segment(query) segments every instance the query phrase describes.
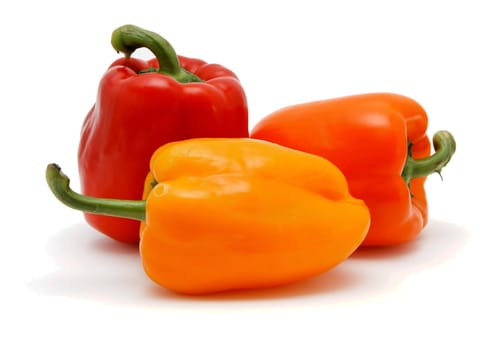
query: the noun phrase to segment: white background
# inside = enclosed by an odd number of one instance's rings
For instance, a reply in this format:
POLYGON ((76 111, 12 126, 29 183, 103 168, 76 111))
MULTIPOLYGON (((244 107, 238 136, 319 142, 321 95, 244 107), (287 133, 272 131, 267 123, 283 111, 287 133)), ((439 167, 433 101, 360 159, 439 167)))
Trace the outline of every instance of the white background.
POLYGON ((69 2, 17 0, 0 4, 1 61, 0 89, 2 124, 0 131, 2 215, 0 314, 0 349, 48 348, 53 349, 204 349, 404 349, 431 348, 492 349, 493 289, 492 285, 494 248, 491 132, 494 109, 494 56, 493 52, 494 14, 490 1, 271 1, 129 1, 69 2), (95 98, 98 82, 108 65, 119 56, 108 43, 113 29, 128 22, 163 34, 180 54, 223 64, 238 73, 249 99, 251 128, 262 116, 289 104, 367 92, 386 91, 404 94, 418 100, 430 114, 430 132, 448 128, 457 138, 458 150, 442 177, 432 175, 427 183, 430 203, 430 223, 416 242, 395 248, 361 251, 326 274, 298 284, 272 289, 196 298, 177 296, 153 284, 143 273, 137 248, 116 243, 89 228, 80 214, 63 206, 52 196, 43 180, 46 163, 59 162, 78 190, 76 155, 81 124, 95 98))

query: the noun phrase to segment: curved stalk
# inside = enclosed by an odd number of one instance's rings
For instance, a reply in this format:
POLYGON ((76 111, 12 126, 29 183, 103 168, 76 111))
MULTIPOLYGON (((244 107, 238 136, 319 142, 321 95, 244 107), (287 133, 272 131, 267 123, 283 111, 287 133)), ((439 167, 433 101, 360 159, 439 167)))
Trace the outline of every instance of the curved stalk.
POLYGON ((146 201, 140 200, 131 200, 107 199, 81 195, 73 191, 70 187, 70 179, 62 172, 60 167, 56 164, 49 164, 46 169, 46 180, 50 189, 57 199, 70 208, 82 211, 96 214, 112 216, 137 220, 144 221, 145 219, 146 201))
POLYGON ((155 55, 158 61, 159 65, 158 73, 164 74, 172 77, 176 80, 183 83, 194 82, 198 82, 202 81, 199 77, 187 71, 180 66, 176 52, 169 42, 158 34, 133 25, 124 25, 114 30, 112 34, 111 41, 112 45, 117 52, 123 52, 128 59, 133 52, 139 48, 147 48, 155 55))
POLYGON ((415 159, 411 157, 411 148, 404 168, 402 172, 402 176, 408 184, 413 179, 427 176, 433 173, 440 173, 443 168, 448 164, 453 155, 456 150, 456 143, 454 137, 450 132, 442 130, 435 133, 433 137, 433 144, 435 153, 428 157, 420 159, 415 159))

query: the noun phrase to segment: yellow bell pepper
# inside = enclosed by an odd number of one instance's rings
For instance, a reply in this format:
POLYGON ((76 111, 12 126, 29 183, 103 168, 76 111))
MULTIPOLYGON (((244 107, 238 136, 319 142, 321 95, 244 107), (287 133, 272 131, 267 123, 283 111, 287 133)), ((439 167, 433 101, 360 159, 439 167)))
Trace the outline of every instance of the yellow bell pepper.
POLYGON ((152 280, 162 286, 181 293, 202 294, 231 290, 274 286, 301 280, 324 272, 341 262, 355 251, 365 237, 370 223, 369 211, 364 203, 350 195, 346 181, 339 169, 325 159, 268 142, 250 139, 192 139, 167 144, 156 150, 150 162, 150 173, 146 181, 143 201, 131 201, 104 199, 82 196, 70 190, 68 180, 56 165, 49 165, 47 171, 48 183, 56 196, 67 205, 76 209, 142 220, 140 250, 144 270, 152 280))

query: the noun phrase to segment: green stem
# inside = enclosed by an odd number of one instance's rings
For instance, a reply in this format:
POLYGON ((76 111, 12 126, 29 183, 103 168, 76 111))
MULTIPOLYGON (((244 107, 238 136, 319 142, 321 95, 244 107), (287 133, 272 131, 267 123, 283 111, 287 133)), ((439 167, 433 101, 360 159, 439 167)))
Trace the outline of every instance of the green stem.
POLYGON ((435 152, 434 154, 428 157, 420 159, 414 159, 411 155, 411 146, 410 148, 408 157, 404 168, 402 172, 402 176, 407 183, 409 184, 412 179, 428 176, 433 173, 440 173, 442 169, 446 166, 452 157, 456 149, 456 143, 453 136, 450 132, 442 130, 435 133, 433 137, 433 144, 435 152))
POLYGON ((149 49, 157 58, 159 65, 158 72, 172 77, 176 80, 183 83, 203 81, 195 75, 187 71, 180 66, 176 52, 169 42, 158 34, 133 25, 124 25, 114 30, 112 34, 111 42, 114 49, 125 54, 128 59, 135 50, 143 47, 149 49))
POLYGON ((143 221, 145 220, 146 201, 140 200, 130 200, 108 199, 99 198, 81 195, 73 191, 70 187, 70 179, 62 172, 60 167, 56 164, 49 164, 46 169, 46 180, 51 191, 62 203, 71 208, 91 213, 125 218, 143 221))

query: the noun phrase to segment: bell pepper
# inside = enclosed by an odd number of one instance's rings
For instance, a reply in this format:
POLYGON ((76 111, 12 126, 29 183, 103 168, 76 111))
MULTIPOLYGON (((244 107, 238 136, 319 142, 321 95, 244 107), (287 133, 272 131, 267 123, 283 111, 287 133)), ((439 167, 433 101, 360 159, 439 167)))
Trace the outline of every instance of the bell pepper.
POLYGON ((142 201, 94 198, 73 192, 69 186, 69 180, 54 163, 47 167, 46 176, 48 184, 56 197, 70 208, 106 215, 113 215, 142 221, 140 251, 144 269, 148 276, 158 284, 173 291, 189 294, 202 294, 232 290, 274 286, 297 281, 322 273, 344 260, 358 247, 366 235, 370 219, 369 211, 363 201, 354 198, 349 194, 346 180, 338 168, 325 159, 267 142, 249 139, 208 138, 169 143, 158 149, 152 156, 146 187, 142 201))
POLYGON ((382 93, 371 93, 292 105, 274 112, 261 119, 251 132, 251 138, 266 140, 324 157, 337 166, 347 178, 351 194, 357 198, 363 199, 370 209, 371 217, 371 226, 362 246, 385 246, 407 242, 415 238, 422 230, 428 220, 428 207, 424 184, 428 175, 440 171, 449 161, 455 151, 456 145, 453 137, 448 131, 439 131, 434 135, 433 140, 436 153, 430 156, 430 141, 426 134, 428 118, 422 106, 408 97, 396 94, 382 93))
MULTIPOLYGON (((166 40, 157 34, 131 25, 127 25, 114 30, 112 37, 112 45, 116 50, 124 53, 126 57, 115 61, 101 79, 96 102, 86 117, 82 127, 78 156, 78 162, 82 193, 90 196, 129 199, 141 199, 144 180, 148 171, 148 161, 154 151, 164 143, 195 137, 248 137, 248 112, 245 94, 238 79, 233 72, 217 64, 208 64, 201 60, 177 56, 174 50, 166 40), (148 61, 129 57, 138 48, 148 48, 156 57, 148 61)), ((135 221, 92 214, 85 214, 86 221, 96 229, 117 240, 128 243, 136 243, 139 239, 139 224, 135 221)))

